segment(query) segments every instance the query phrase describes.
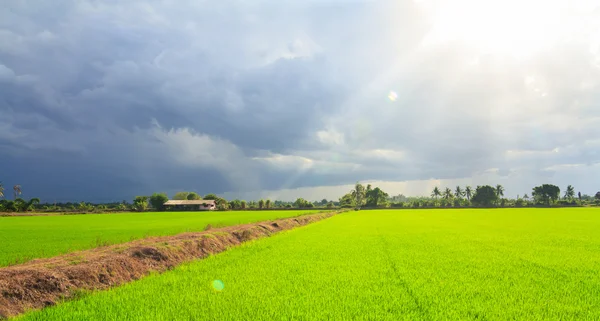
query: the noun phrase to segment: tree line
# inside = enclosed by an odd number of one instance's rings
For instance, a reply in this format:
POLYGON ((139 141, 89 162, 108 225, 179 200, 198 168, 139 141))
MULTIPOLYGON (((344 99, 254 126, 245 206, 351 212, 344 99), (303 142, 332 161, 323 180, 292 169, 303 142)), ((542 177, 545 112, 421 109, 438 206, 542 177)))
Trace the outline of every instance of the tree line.
MULTIPOLYGON (((195 192, 176 192, 172 199, 177 200, 214 200, 217 210, 275 209, 350 208, 433 208, 464 207, 516 207, 539 206, 586 206, 595 205, 600 206, 600 191, 593 196, 575 193, 575 188, 571 185, 567 186, 563 194, 557 185, 545 184, 532 188, 531 194, 518 195, 515 199, 505 198, 505 188, 501 185, 492 186, 486 185, 473 187, 469 186, 461 186, 440 188, 435 186, 429 196, 408 197, 401 194, 393 197, 378 187, 374 187, 370 184, 364 185, 356 183, 354 188, 336 201, 324 199, 317 201, 310 201, 303 198, 298 198, 293 202, 265 199, 248 201, 238 199, 228 200, 215 194, 207 194, 202 196, 195 192)), ((165 193, 155 193, 149 196, 136 196, 131 203, 126 201, 97 204, 85 202, 73 202, 49 204, 40 204, 39 198, 23 199, 21 186, 16 184, 13 188, 13 200, 8 200, 5 196, 5 189, 0 181, 0 212, 21 212, 32 211, 55 212, 78 212, 82 213, 101 212, 146 211, 151 210, 160 211, 165 210, 163 204, 170 199, 165 193)))
MULTIPOLYGON (((492 186, 488 185, 478 186, 475 188, 468 186, 463 187, 457 186, 453 189, 447 187, 442 189, 439 187, 434 187, 431 193, 428 197, 407 197, 400 195, 390 198, 390 203, 383 206, 396 207, 409 207, 413 208, 426 207, 499 207, 556 206, 575 206, 600 205, 600 192, 596 193, 594 197, 587 195, 582 195, 581 192, 575 193, 575 189, 572 185, 568 185, 563 195, 558 186, 550 184, 544 184, 532 188, 531 197, 527 194, 513 198, 505 198, 505 188, 501 185, 492 186)), ((347 194, 356 193, 357 187, 351 193, 347 194)), ((358 191, 362 188, 358 186, 358 191)))

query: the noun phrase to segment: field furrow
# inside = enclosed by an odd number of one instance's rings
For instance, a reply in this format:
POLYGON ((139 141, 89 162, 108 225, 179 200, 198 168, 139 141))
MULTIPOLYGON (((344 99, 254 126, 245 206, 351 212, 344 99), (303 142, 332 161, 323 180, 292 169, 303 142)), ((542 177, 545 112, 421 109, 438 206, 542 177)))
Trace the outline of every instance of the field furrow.
POLYGON ((272 237, 248 243, 230 251, 110 290, 87 295, 80 299, 23 316, 22 320, 249 320, 484 320, 600 320, 600 253, 589 251, 600 244, 600 212, 596 209, 572 209, 524 210, 511 209, 494 211, 458 210, 392 210, 349 212, 326 220, 272 237), (224 287, 214 288, 215 281, 224 287))
POLYGON ((193 232, 202 231, 209 224, 214 227, 222 227, 290 217, 319 212, 308 210, 270 210, 265 211, 197 212, 165 212, 143 213, 111 214, 63 215, 53 216, 7 217, 0 217, 0 267, 21 263, 37 258, 45 258, 76 251, 88 249, 111 244, 121 243, 152 236, 160 236, 173 235, 185 232, 193 232))

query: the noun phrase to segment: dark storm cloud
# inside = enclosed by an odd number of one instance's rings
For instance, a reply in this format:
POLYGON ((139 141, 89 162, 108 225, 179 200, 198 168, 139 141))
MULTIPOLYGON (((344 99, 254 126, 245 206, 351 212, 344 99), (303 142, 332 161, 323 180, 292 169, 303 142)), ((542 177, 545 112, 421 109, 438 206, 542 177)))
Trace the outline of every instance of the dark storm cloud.
POLYGON ((497 167, 504 174, 529 166, 530 173, 561 171, 560 164, 595 164, 600 158, 596 151, 600 116, 597 107, 600 78, 596 54, 589 51, 589 43, 575 42, 525 61, 476 54, 462 43, 422 44, 431 27, 423 11, 414 1, 365 2, 313 1, 283 4, 279 2, 190 2, 134 1, 123 2, 69 1, 29 4, 12 0, 0 7, 0 177, 7 185, 19 183, 32 194, 55 199, 119 200, 156 191, 196 190, 201 193, 286 188, 352 183, 358 180, 402 180, 469 177, 497 167), (394 90, 399 98, 392 102, 386 98, 394 90))

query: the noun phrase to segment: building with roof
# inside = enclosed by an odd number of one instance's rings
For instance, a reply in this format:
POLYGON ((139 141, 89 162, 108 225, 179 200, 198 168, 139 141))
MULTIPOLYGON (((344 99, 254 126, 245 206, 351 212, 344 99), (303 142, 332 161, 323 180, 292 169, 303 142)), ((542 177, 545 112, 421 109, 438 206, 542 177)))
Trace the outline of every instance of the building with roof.
POLYGON ((208 210, 212 210, 216 209, 216 204, 214 200, 170 200, 164 203, 165 208, 169 210, 192 210, 199 211, 208 210))

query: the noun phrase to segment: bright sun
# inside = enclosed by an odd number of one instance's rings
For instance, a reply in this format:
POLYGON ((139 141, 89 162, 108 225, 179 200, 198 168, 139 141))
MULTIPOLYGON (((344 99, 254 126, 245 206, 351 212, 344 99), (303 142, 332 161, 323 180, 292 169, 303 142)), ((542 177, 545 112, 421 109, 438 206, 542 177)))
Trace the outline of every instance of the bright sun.
POLYGON ((481 53, 508 55, 518 58, 526 58, 536 53, 550 48, 560 42, 574 40, 573 37, 596 37, 598 28, 597 18, 600 0, 456 0, 448 1, 424 0, 416 0, 428 14, 433 28, 424 41, 425 45, 435 44, 458 41, 476 49, 481 53))

